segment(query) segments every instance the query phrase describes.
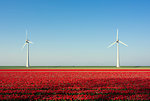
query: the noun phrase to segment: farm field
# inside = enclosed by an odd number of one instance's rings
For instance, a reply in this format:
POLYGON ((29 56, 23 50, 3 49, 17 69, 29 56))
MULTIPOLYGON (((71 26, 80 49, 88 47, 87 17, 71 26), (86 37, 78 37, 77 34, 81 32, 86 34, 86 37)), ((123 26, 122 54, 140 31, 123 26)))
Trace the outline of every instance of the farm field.
POLYGON ((74 70, 67 72, 69 71, 51 71, 51 69, 48 70, 50 71, 34 71, 22 70, 21 72, 19 71, 12 71, 8 69, 6 69, 3 71, 0 70, 0 99, 3 100, 29 100, 27 99, 34 100, 87 100, 98 100, 96 101, 105 100, 150 100, 149 94, 150 90, 150 71, 147 69, 142 71, 138 70, 139 71, 134 71, 130 70, 126 71, 119 69, 120 71, 115 70, 105 71, 104 69, 96 71, 84 71, 74 71, 74 70))

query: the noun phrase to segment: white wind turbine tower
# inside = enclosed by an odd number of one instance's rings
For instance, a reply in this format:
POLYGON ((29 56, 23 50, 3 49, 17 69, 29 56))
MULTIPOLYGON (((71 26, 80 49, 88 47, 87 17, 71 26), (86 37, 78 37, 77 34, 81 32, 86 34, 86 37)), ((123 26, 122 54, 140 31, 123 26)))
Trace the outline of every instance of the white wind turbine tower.
POLYGON ((29 61, 29 43, 33 43, 32 42, 28 40, 27 29, 26 31, 26 40, 24 45, 23 48, 27 45, 27 58, 26 63, 26 67, 29 67, 30 66, 29 61))
POLYGON ((117 30, 117 36, 116 41, 109 46, 108 47, 108 48, 114 45, 115 44, 117 44, 117 66, 115 67, 120 67, 120 63, 119 60, 120 62, 119 55, 119 43, 124 44, 122 45, 129 46, 119 40, 118 35, 118 28, 117 30))

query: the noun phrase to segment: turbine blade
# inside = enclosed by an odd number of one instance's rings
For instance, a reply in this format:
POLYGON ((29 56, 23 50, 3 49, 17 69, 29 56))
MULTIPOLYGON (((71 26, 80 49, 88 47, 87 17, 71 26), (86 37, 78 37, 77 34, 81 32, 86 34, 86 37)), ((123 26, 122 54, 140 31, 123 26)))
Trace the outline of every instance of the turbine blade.
POLYGON ((24 48, 27 44, 28 43, 25 43, 22 48, 24 48))
POLYGON ((26 40, 28 40, 27 33, 27 29, 26 32, 26 40))
POLYGON ((116 40, 118 40, 118 28, 117 31, 117 36, 116 40))
POLYGON ((29 41, 28 42, 32 44, 34 43, 30 41, 29 41))
POLYGON ((128 47, 129 46, 121 41, 118 42, 128 47))
POLYGON ((115 40, 115 42, 108 46, 108 48, 112 46, 117 42, 115 40))

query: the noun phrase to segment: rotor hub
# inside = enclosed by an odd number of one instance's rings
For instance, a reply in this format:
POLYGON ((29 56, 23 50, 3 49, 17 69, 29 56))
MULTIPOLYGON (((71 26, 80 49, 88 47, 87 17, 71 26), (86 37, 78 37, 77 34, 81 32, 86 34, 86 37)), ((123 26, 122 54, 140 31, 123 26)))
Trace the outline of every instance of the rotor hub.
POLYGON ((29 40, 26 40, 26 43, 29 43, 29 40))

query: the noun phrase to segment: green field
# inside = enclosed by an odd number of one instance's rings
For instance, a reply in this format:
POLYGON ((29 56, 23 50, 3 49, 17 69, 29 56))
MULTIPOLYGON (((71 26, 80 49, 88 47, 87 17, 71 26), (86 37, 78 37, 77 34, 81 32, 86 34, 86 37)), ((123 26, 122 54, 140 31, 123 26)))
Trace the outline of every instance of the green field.
MULTIPOLYGON (((150 66, 122 66, 119 68, 118 68, 115 66, 32 66, 28 68, 33 69, 150 69, 150 66)), ((26 67, 24 66, 0 66, 0 69, 26 69, 26 67)))

